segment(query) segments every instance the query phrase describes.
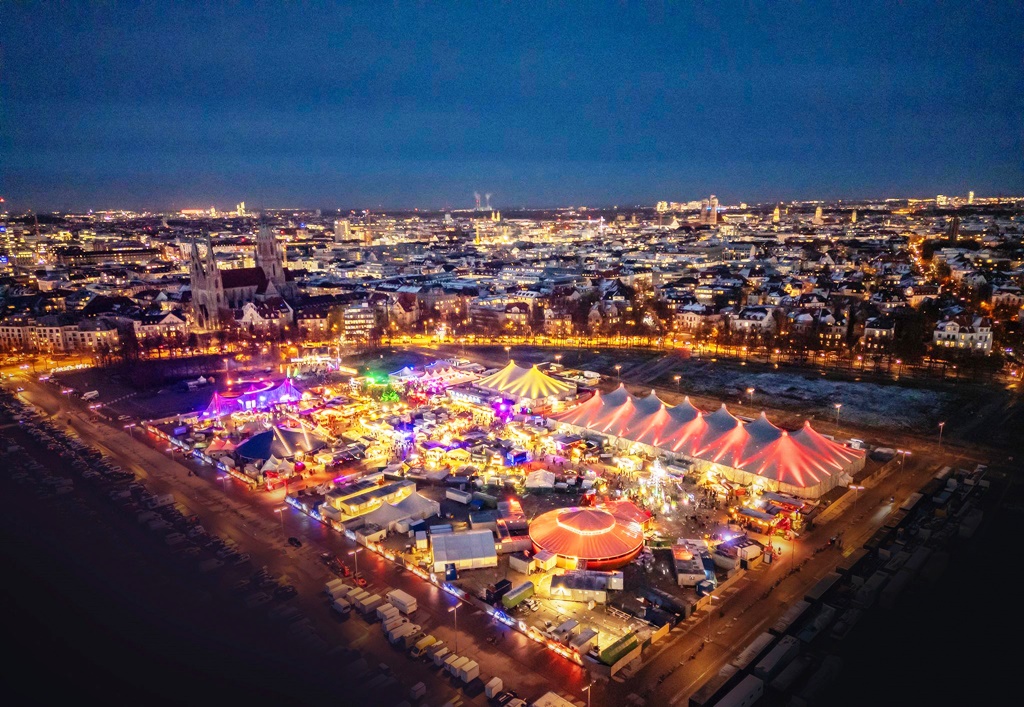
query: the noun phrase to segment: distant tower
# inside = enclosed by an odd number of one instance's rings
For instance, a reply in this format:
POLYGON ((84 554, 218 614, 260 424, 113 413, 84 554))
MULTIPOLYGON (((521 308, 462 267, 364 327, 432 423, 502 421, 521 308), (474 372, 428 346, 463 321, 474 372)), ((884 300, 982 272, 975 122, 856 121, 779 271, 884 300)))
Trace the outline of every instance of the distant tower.
POLYGON ((283 264, 284 260, 281 249, 271 228, 268 223, 260 223, 256 241, 256 266, 262 268, 268 280, 273 283, 278 292, 284 293, 286 281, 283 264))
POLYGON ((481 196, 479 192, 474 192, 475 206, 475 210, 481 210, 481 196))
POLYGON ((968 198, 967 203, 970 204, 968 205, 973 204, 975 195, 974 191, 969 191, 968 194, 968 198))
POLYGON ((340 242, 346 240, 349 236, 349 227, 350 225, 348 219, 339 219, 334 222, 334 237, 336 242, 340 242))
POLYGON ((364 228, 363 237, 363 246, 369 247, 373 245, 373 239, 374 235, 372 226, 368 225, 364 228))
POLYGON ((699 219, 699 223, 704 224, 708 222, 708 216, 710 208, 710 199, 703 199, 701 203, 699 219))
POLYGON ((236 212, 237 216, 246 216, 246 209, 245 202, 243 201, 236 206, 236 212))
POLYGON ((781 217, 780 207, 778 204, 773 211, 772 219, 772 223, 779 224, 781 217))
POLYGON ((851 217, 851 223, 854 224, 857 222, 857 211, 855 208, 852 212, 851 217))
POLYGON ((486 193, 485 196, 485 209, 487 210, 491 210, 492 208, 490 201, 492 194, 490 193, 486 193))
POLYGON ((717 197, 712 194, 709 199, 709 203, 710 209, 708 215, 708 223, 711 225, 716 225, 718 217, 719 201, 717 197))
POLYGON ((823 211, 821 206, 819 205, 816 209, 812 222, 815 225, 822 225, 824 221, 823 220, 823 211))

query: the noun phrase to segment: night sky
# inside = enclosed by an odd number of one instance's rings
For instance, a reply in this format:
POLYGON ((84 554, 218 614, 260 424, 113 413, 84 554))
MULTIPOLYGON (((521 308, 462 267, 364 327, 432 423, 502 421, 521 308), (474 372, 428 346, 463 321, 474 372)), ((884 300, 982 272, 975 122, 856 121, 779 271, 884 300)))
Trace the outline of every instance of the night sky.
POLYGON ((341 8, 325 3, 93 3, 0 4, 0 192, 10 209, 230 207, 244 199, 250 207, 471 208, 475 191, 492 193, 495 207, 640 204, 718 194, 723 202, 964 194, 971 188, 980 196, 1024 193, 1024 5, 1016 2, 797 3, 699 3, 697 8, 647 3, 442 3, 374 2, 341 8))

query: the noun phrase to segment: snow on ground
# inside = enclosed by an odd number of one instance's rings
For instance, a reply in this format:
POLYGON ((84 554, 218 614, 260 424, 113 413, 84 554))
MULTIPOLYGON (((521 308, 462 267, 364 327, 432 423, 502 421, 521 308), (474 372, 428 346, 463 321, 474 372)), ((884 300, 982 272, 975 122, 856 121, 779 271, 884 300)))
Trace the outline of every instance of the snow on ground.
MULTIPOLYGON (((722 399, 726 403, 733 401, 749 403, 748 388, 754 387, 753 405, 763 404, 769 407, 798 409, 808 416, 831 421, 835 419, 835 403, 841 403, 840 424, 845 421, 857 425, 903 429, 930 429, 942 417, 940 412, 956 402, 957 396, 946 392, 905 387, 900 385, 838 380, 792 373, 749 372, 698 362, 691 362, 677 368, 674 372, 682 376, 680 391, 722 399)), ((670 374, 659 381, 668 388, 674 385, 670 374)))

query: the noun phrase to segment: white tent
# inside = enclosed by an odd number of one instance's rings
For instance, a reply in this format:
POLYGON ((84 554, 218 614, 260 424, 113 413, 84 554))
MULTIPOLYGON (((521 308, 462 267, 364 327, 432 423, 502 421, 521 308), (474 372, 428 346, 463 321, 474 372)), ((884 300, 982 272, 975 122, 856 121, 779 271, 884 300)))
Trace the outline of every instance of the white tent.
POLYGON ((445 571, 447 564, 454 564, 456 569, 471 569, 497 566, 497 553, 493 533, 488 529, 431 535, 431 547, 433 555, 433 570, 440 573, 445 571))
POLYGON ((549 489, 554 487, 555 479, 555 474, 549 471, 542 469, 538 469, 528 474, 525 481, 526 488, 536 488, 549 489))

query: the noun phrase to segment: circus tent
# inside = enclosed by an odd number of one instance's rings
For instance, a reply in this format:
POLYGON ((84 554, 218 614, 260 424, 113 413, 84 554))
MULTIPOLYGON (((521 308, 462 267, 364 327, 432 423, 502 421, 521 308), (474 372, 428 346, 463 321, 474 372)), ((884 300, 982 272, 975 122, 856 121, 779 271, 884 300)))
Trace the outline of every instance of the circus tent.
POLYGON ((276 427, 255 435, 237 446, 237 454, 243 458, 253 460, 266 460, 272 457, 284 459, 291 458, 300 453, 309 453, 317 451, 326 446, 325 442, 316 436, 305 431, 293 430, 276 427))
POLYGON ((576 384, 557 379, 539 370, 536 365, 527 368, 519 366, 510 360, 504 368, 475 382, 475 386, 520 401, 541 401, 549 398, 564 399, 573 397, 576 393, 576 384))
POLYGON ((599 393, 572 409, 553 416, 554 420, 574 432, 591 432, 609 436, 627 446, 640 445, 656 453, 666 453, 687 459, 700 468, 718 470, 733 481, 746 484, 759 480, 769 481, 775 490, 802 497, 817 498, 835 486, 850 482, 852 475, 864 465, 864 452, 846 447, 816 432, 808 422, 800 430, 789 432, 772 424, 763 413, 756 419, 745 422, 732 415, 724 405, 712 412, 700 412, 687 398, 677 406, 665 405, 653 391, 645 397, 632 396, 621 384, 614 392, 599 393))
POLYGON ((244 391, 228 391, 221 393, 215 391, 210 403, 200 416, 204 418, 211 418, 220 417, 238 412, 265 409, 269 406, 301 400, 301 393, 288 378, 275 387, 271 381, 253 383, 244 391))
POLYGON ((556 555, 561 566, 574 569, 582 564, 586 569, 605 570, 614 570, 626 564, 638 554, 643 544, 644 537, 641 523, 626 508, 612 504, 589 508, 567 507, 549 511, 535 518, 529 525, 529 535, 538 551, 546 550, 556 555))

